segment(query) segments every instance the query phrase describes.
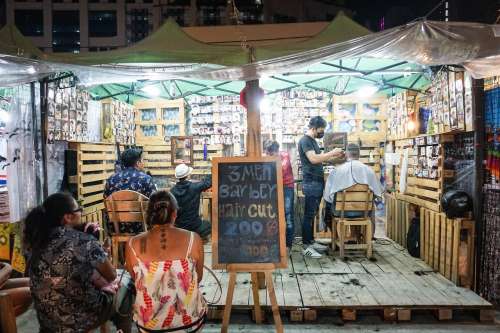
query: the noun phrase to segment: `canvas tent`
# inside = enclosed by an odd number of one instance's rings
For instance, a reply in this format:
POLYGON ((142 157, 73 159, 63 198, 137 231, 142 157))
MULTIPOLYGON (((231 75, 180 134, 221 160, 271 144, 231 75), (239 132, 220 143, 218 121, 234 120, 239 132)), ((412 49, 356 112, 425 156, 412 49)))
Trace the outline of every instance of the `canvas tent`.
MULTIPOLYGON (((223 93, 221 89, 237 92, 244 81, 260 78, 267 90, 274 91, 299 85, 315 87, 335 92, 352 90, 365 81, 375 83, 382 88, 418 88, 425 78, 421 65, 463 64, 476 77, 480 77, 500 74, 500 39, 497 34, 498 26, 472 23, 460 23, 425 21, 416 21, 403 26, 376 33, 372 33, 340 13, 323 32, 308 40, 281 46, 264 46, 253 49, 237 46, 210 45, 194 40, 186 34, 171 20, 148 38, 132 46, 117 50, 96 53, 78 54, 33 54, 29 60, 11 52, 17 47, 0 48, 0 69, 9 74, 0 79, 2 85, 15 83, 21 79, 36 78, 50 73, 71 71, 76 74, 82 84, 89 85, 116 83, 123 84, 130 91, 131 82, 175 80, 174 89, 168 88, 180 96, 187 91, 181 87, 188 85, 188 93, 202 89, 206 94, 223 93), (346 87, 342 88, 345 84, 344 76, 352 77, 346 87), (18 65, 13 71, 9 66, 13 64, 18 65)), ((23 47, 26 39, 22 36, 15 36, 11 44, 23 47)))

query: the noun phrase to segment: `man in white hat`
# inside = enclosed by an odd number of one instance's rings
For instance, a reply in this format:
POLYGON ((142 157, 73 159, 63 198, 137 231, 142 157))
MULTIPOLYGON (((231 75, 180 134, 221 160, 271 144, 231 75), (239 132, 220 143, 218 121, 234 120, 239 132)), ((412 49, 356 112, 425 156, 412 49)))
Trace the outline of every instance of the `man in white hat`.
POLYGON ((170 190, 177 200, 179 208, 175 224, 178 227, 198 233, 203 239, 207 239, 211 232, 211 224, 206 221, 202 221, 199 215, 199 209, 201 192, 212 187, 211 175, 199 182, 193 182, 189 179, 193 169, 185 164, 179 164, 175 169, 175 177, 177 181, 176 185, 170 190))

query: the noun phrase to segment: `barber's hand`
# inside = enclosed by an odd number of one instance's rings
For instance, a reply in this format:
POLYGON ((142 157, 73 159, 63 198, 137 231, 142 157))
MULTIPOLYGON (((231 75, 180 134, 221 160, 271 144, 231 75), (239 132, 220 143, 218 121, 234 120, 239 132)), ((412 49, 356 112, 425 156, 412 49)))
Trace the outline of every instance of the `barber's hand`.
POLYGON ((339 157, 343 156, 344 153, 342 149, 338 148, 335 148, 329 152, 328 153, 331 158, 335 157, 339 157))

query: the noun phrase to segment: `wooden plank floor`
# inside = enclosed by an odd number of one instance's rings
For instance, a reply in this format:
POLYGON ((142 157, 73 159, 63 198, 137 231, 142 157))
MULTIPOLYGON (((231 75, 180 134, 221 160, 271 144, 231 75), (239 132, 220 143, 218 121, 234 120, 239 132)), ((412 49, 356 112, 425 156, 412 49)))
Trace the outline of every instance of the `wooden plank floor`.
MULTIPOLYGON (((303 258, 300 246, 294 246, 290 255, 288 268, 279 270, 274 273, 274 281, 278 303, 281 309, 314 308, 345 309, 343 308, 364 309, 398 308, 425 309, 447 308, 452 309, 492 309, 492 305, 470 290, 458 287, 428 266, 421 260, 410 256, 407 251, 392 241, 383 239, 374 244, 374 260, 369 260, 364 256, 351 254, 344 261, 338 257, 338 252, 333 256, 325 256, 320 259, 303 258)), ((206 272, 201 285, 207 301, 218 307, 224 306, 229 274, 221 269, 214 272, 222 283, 222 295, 214 278, 206 272)), ((238 275, 233 304, 234 308, 249 308, 253 305, 250 278, 250 274, 242 273, 238 275)), ((261 304, 269 306, 270 302, 266 290, 260 290, 261 304)), ((211 263, 210 247, 206 246, 205 264, 210 267, 211 263)))

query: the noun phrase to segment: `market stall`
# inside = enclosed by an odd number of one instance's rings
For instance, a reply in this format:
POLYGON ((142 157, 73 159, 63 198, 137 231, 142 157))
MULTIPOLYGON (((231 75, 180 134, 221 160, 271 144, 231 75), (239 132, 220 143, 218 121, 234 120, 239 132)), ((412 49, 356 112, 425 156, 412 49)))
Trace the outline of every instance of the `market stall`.
MULTIPOLYGON (((440 199, 449 189, 461 189, 473 196, 476 186, 468 181, 474 168, 473 118, 476 113, 473 80, 469 73, 479 76, 497 71, 494 62, 500 51, 490 27, 482 25, 449 24, 445 33, 441 22, 415 22, 404 27, 373 34, 341 14, 318 36, 283 49, 209 45, 189 39, 171 20, 150 37, 132 47, 96 54, 66 55, 47 55, 33 51, 24 59, 20 50, 30 50, 28 42, 10 26, 0 32, 6 36, 0 69, 7 68, 8 75, 0 80, 0 86, 41 79, 38 83, 2 91, 5 111, 14 117, 3 133, 6 138, 18 127, 36 137, 22 136, 26 143, 17 144, 20 155, 15 165, 16 150, 8 154, 7 182, 17 165, 32 166, 20 180, 28 183, 8 186, 10 200, 1 201, 6 221, 15 222, 43 196, 61 189, 70 190, 84 208, 85 219, 102 221, 102 194, 106 179, 114 173, 119 152, 129 146, 143 147, 145 165, 159 188, 172 187, 174 166, 182 161, 192 166, 198 179, 212 172, 212 158, 244 156, 260 157, 263 139, 275 139, 292 157, 295 179, 300 183, 302 172, 295 145, 305 132, 310 118, 319 114, 328 121, 327 133, 344 135, 344 143, 355 142, 361 145, 363 162, 369 165, 386 185, 386 233, 394 242, 375 244, 375 262, 356 258, 346 261, 328 257, 318 260, 303 257, 296 248, 290 255, 287 267, 281 266, 273 275, 278 307, 289 310, 293 320, 312 320, 318 308, 339 309, 345 319, 355 319, 357 310, 380 309, 387 319, 409 320, 413 309, 422 308, 436 310, 440 319, 449 319, 454 309, 479 311, 482 319, 491 320, 491 305, 469 290, 459 286, 474 287, 476 222, 471 214, 457 218, 445 216, 440 199), (420 214, 420 259, 413 258, 406 252, 408 232, 414 213, 420 214), (13 215, 14 196, 28 195, 13 215), (462 34, 467 42, 448 39, 448 33, 462 34), (34 189, 23 194, 12 192, 10 187, 34 189), (470 72, 441 64, 463 64, 470 72), (416 35, 423 41, 411 46, 416 35), (480 69, 487 57, 493 57, 480 69)), ((232 284, 237 286, 233 306, 247 310, 252 304, 249 277, 241 273, 232 284)), ((10 253, 10 244, 0 244, 4 260, 19 261, 20 245, 17 236, 14 254, 10 253)), ((296 185, 296 234, 300 234, 301 185, 296 185)), ((212 210, 209 192, 202 197, 201 214, 208 218, 212 210)), ((204 284, 208 299, 215 299, 215 283, 208 281, 204 284)), ((317 237, 327 232, 320 213, 316 223, 317 237)), ((228 271, 216 271, 225 289, 229 282, 228 271)), ((213 305, 214 314, 219 313, 225 302, 220 301, 213 305)), ((261 298, 268 306, 271 301, 265 293, 261 298)), ((321 142, 322 149, 332 147, 329 142, 321 142)), ((211 262, 211 250, 207 249, 207 262, 211 262)), ((10 241, 11 230, 2 233, 10 241)))

